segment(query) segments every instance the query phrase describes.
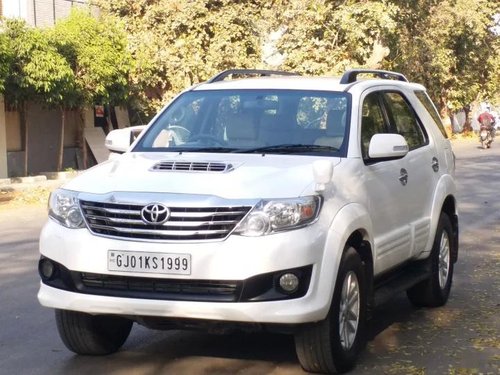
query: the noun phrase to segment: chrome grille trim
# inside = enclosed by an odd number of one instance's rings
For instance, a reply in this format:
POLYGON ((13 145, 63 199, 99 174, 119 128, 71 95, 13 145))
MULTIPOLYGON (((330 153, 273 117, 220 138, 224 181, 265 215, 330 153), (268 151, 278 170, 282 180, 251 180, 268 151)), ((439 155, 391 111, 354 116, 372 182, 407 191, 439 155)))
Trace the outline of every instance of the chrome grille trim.
POLYGON ((183 232, 172 230, 144 229, 128 228, 123 228, 104 225, 95 225, 92 227, 96 229, 113 230, 120 233, 140 234, 144 235, 165 236, 187 236, 204 235, 208 235, 226 233, 226 231, 222 230, 210 230, 188 231, 181 231, 183 232))
POLYGON ((220 162, 198 162, 176 161, 162 161, 155 164, 151 169, 155 171, 171 171, 194 172, 217 172, 222 173, 230 171, 233 169, 233 165, 228 163, 220 162))
POLYGON ((111 237, 138 240, 179 241, 192 240, 196 241, 211 240, 221 240, 227 237, 250 210, 252 206, 184 207, 169 207, 171 213, 169 219, 162 224, 149 224, 141 219, 141 210, 146 204, 137 204, 102 202, 80 200, 80 206, 89 230, 95 234, 111 237))

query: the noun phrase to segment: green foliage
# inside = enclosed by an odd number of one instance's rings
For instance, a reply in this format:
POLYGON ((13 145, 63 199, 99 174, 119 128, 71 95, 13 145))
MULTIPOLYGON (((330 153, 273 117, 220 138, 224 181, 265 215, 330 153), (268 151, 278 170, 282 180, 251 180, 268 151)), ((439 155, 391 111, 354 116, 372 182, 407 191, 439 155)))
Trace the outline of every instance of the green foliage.
POLYGON ((4 91, 7 99, 12 105, 21 106, 28 100, 41 102, 50 105, 59 105, 64 102, 73 85, 73 74, 66 61, 49 42, 45 31, 28 27, 24 21, 18 20, 6 20, 4 25, 2 36, 5 40, 5 45, 9 58, 5 60, 6 64, 1 67, 7 68, 10 74, 6 77, 4 91))
POLYGON ((486 0, 471 0, 437 1, 419 0, 417 1, 393 1, 401 8, 397 20, 398 32, 389 43, 391 51, 387 64, 388 68, 403 71, 413 80, 423 83, 440 106, 442 115, 462 108, 477 100, 493 96, 500 91, 500 72, 498 62, 500 54, 500 35, 493 33, 494 15, 500 13, 498 2, 486 0))
POLYGON ((11 66, 12 52, 9 45, 9 41, 5 33, 1 32, 0 35, 0 93, 3 93, 5 89, 5 84, 10 71, 9 67, 11 66))
POLYGON ((58 22, 54 28, 49 31, 49 41, 67 61, 75 77, 75 90, 73 94, 73 99, 78 101, 79 106, 98 104, 111 104, 116 105, 125 103, 128 97, 128 77, 131 66, 131 56, 127 48, 127 40, 123 29, 120 24, 110 19, 98 19, 89 14, 89 12, 74 8, 68 18, 58 22))
POLYGON ((500 7, 496 0, 384 0, 380 1, 342 0, 251 0, 243 2, 235 0, 93 0, 101 9, 101 16, 97 18, 82 10, 76 10, 66 19, 47 31, 32 31, 19 21, 7 21, 0 36, 0 88, 10 95, 14 102, 43 93, 49 104, 64 99, 67 106, 90 104, 121 104, 127 101, 131 90, 137 105, 152 113, 183 89, 206 79, 224 69, 239 67, 267 67, 263 48, 273 32, 278 32, 279 38, 273 45, 282 58, 279 66, 271 66, 313 75, 337 75, 351 67, 383 68, 401 71, 412 80, 424 84, 444 115, 478 100, 500 98, 500 36, 492 28, 499 21, 500 7), (68 73, 66 64, 71 68, 72 78, 68 73))
MULTIPOLYGON (((307 74, 322 75, 336 75, 344 71, 348 68, 367 66, 376 49, 387 37, 395 32, 396 25, 394 19, 396 8, 384 2, 364 1, 344 1, 340 2, 319 0, 293 0, 283 9, 271 9, 270 13, 276 17, 274 28, 281 28, 284 32, 282 37, 277 46, 280 53, 286 57, 282 67, 307 74)), ((376 65, 379 61, 373 61, 376 65)))
POLYGON ((189 86, 204 80, 224 69, 238 67, 254 67, 260 62, 260 36, 256 21, 259 11, 258 2, 242 2, 231 0, 194 0, 190 1, 154 0, 139 0, 135 1, 121 0, 114 1, 102 0, 94 0, 93 3, 99 5, 104 12, 122 20, 129 34, 130 48, 134 57, 134 68, 131 80, 143 106, 151 112, 155 111, 175 94, 189 86))

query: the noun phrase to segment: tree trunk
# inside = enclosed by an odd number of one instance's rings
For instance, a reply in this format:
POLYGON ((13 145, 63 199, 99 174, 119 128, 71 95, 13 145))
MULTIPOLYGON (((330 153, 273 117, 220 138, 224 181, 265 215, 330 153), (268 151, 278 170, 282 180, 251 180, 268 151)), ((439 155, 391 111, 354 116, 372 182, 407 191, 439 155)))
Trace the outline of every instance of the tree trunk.
POLYGON ((85 131, 85 117, 84 115, 83 108, 78 108, 78 112, 80 117, 80 128, 78 136, 79 147, 80 147, 82 154, 82 160, 83 158, 82 164, 84 165, 80 166, 84 169, 87 169, 88 159, 86 142, 84 133, 85 131))
POLYGON ((62 170, 63 164, 64 146, 65 126, 65 110, 62 106, 61 109, 61 127, 60 131, 59 148, 58 155, 57 170, 58 172, 62 170))
POLYGON ((465 114, 465 122, 462 131, 464 133, 472 132, 473 130, 471 122, 471 116, 470 118, 471 111, 469 106, 465 106, 463 109, 465 114))
POLYGON ((447 99, 445 96, 441 96, 439 100, 439 110, 440 116, 443 121, 445 128, 446 131, 449 136, 451 136, 453 132, 453 128, 451 118, 451 114, 447 105, 447 99))
POLYGON ((28 160, 29 148, 28 143, 29 145, 29 132, 27 120, 26 116, 27 110, 27 103, 22 103, 19 108, 20 121, 20 125, 22 130, 23 143, 24 147, 24 158, 23 175, 28 177, 28 160))

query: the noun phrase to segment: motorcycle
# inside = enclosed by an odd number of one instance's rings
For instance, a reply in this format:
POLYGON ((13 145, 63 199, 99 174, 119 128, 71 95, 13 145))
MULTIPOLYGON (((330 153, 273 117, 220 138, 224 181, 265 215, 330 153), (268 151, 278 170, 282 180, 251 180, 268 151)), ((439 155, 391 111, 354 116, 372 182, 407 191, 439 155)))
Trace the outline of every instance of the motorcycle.
POLYGON ((493 126, 481 125, 480 128, 480 134, 479 139, 484 150, 485 149, 490 148, 494 138, 494 128, 493 126))

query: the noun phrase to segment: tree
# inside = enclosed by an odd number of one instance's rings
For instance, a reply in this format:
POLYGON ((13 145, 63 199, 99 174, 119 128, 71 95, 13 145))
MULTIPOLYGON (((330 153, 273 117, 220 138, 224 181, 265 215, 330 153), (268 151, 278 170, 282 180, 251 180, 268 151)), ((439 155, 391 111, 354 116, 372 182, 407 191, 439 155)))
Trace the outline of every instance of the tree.
MULTIPOLYGON (((50 32, 49 37, 51 43, 64 58, 71 70, 74 78, 71 88, 58 103, 64 112, 64 107, 77 108, 81 111, 85 106, 104 105, 121 105, 127 102, 129 95, 129 74, 131 67, 131 56, 127 47, 127 39, 121 24, 112 19, 103 17, 99 18, 93 17, 87 10, 73 9, 68 18, 58 22, 50 32)), ((80 142, 84 151, 84 167, 86 167, 86 149, 82 130, 80 134, 80 142)))
POLYGON ((393 35, 396 25, 393 19, 396 8, 383 2, 363 1, 355 1, 296 0, 285 3, 277 9, 271 7, 269 11, 271 18, 276 20, 273 25, 274 29, 283 29, 283 35, 277 44, 277 48, 285 58, 282 67, 307 74, 322 75, 336 75, 343 72, 348 68, 357 67, 377 68, 387 53, 384 42, 388 35, 393 35))
POLYGON ((489 96, 499 97, 499 33, 493 31, 493 26, 498 24, 500 11, 497 0, 387 0, 377 1, 355 0, 250 0, 243 3, 233 0, 195 0, 188 2, 165 0, 93 0, 105 12, 125 21, 132 51, 136 63, 132 78, 138 93, 145 92, 143 99, 152 99, 152 109, 156 109, 173 95, 187 86, 200 81, 225 68, 265 66, 262 46, 274 31, 278 37, 274 45, 283 58, 279 67, 311 75, 340 74, 348 68, 358 67, 391 69, 401 71, 413 81, 423 83, 439 106, 443 116, 447 116, 454 110, 462 108, 473 101, 489 96))
POLYGON ((143 107, 150 112, 154 112, 177 93, 185 88, 208 78, 223 69, 238 67, 255 67, 260 61, 260 35, 258 26, 255 20, 259 10, 259 1, 242 2, 234 0, 194 0, 189 2, 165 0, 139 0, 135 1, 119 0, 112 1, 104 0, 94 0, 93 3, 98 5, 104 12, 124 21, 129 37, 130 46, 135 62, 132 77, 133 85, 143 107))
POLYGON ((499 35, 494 33, 492 28, 495 23, 494 15, 500 11, 497 2, 484 0, 431 1, 427 0, 411 1, 393 1, 400 9, 397 19, 399 31, 389 43, 391 53, 388 59, 387 67, 405 72, 413 80, 423 83, 439 106, 442 117, 448 117, 455 111, 463 108, 467 109, 472 102, 498 93, 500 86, 498 61, 499 51, 499 35))
POLYGON ((28 27, 24 21, 18 20, 6 20, 4 27, 4 35, 7 39, 7 44, 11 55, 9 68, 10 72, 5 82, 5 95, 8 103, 19 109, 21 126, 23 130, 25 155, 24 162, 24 174, 28 175, 29 141, 29 128, 26 118, 26 112, 29 101, 38 102, 45 104, 52 104, 65 100, 67 88, 72 83, 72 73, 66 62, 49 43, 42 30, 28 27))
POLYGON ((6 81, 10 73, 10 69, 12 62, 12 51, 10 47, 9 40, 6 34, 3 30, 3 24, 0 31, 0 93, 5 93, 5 87, 6 81))
POLYGON ((31 57, 25 66, 24 70, 26 74, 26 82, 34 89, 38 101, 49 107, 58 107, 61 111, 61 126, 59 136, 59 142, 57 162, 57 171, 62 170, 64 145, 65 123, 65 111, 67 107, 71 107, 75 105, 74 97, 75 77, 67 61, 58 52, 54 46, 50 44, 45 31, 36 29, 33 34, 36 47, 31 52, 31 57))

